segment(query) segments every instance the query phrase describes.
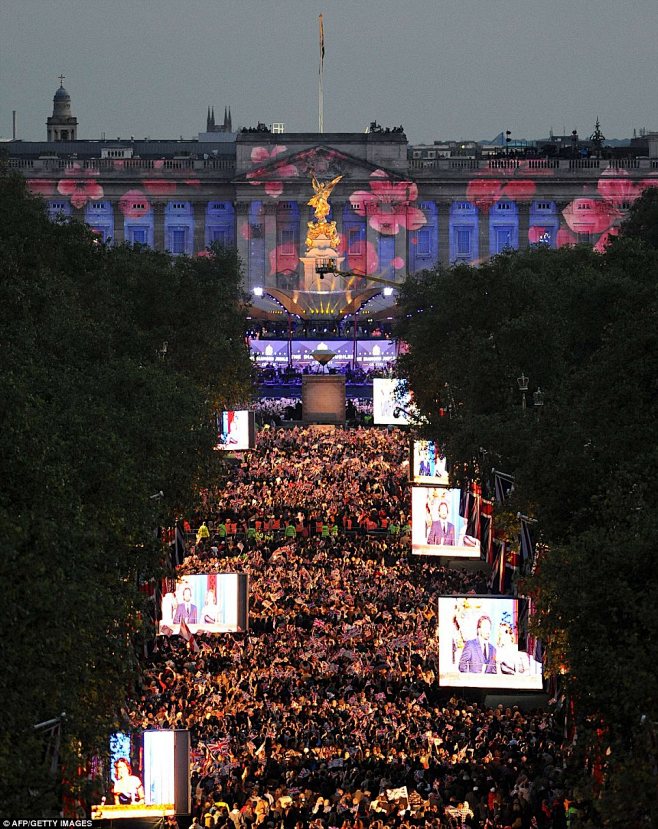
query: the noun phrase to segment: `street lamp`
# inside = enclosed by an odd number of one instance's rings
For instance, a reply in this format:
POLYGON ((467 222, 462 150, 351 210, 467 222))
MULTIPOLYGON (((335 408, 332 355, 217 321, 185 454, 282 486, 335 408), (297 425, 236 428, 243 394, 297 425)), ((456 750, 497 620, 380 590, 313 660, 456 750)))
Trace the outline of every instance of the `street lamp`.
POLYGON ((519 390, 522 394, 522 407, 523 413, 525 416, 526 408, 526 393, 528 389, 528 379, 522 371, 521 376, 517 378, 517 382, 519 390))
POLYGON ((539 386, 533 394, 533 402, 535 407, 542 407, 544 404, 544 395, 539 386))

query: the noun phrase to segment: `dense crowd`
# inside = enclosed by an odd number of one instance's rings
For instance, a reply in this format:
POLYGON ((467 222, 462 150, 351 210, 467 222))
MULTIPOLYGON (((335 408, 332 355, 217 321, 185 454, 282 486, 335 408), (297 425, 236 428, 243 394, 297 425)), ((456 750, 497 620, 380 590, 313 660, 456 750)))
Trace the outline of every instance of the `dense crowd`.
MULTIPOLYGON (((261 427, 265 426, 275 428, 281 427, 284 421, 301 422, 303 413, 301 397, 272 397, 262 396, 257 403, 252 406, 257 424, 261 427)), ((357 425, 373 424, 373 403, 372 399, 357 397, 348 397, 346 404, 346 420, 351 425, 357 425)), ((297 391, 301 396, 301 390, 297 391)))
POLYGON ((242 572, 250 575, 249 633, 228 635, 197 634, 197 653, 179 637, 160 637, 144 668, 141 692, 130 713, 133 727, 189 728, 193 747, 193 814, 206 829, 260 826, 287 829, 382 829, 386 827, 498 827, 560 829, 567 826, 572 812, 562 778, 562 743, 547 710, 526 711, 511 705, 486 708, 478 691, 459 696, 437 685, 437 595, 488 592, 483 572, 452 569, 409 556, 407 438, 397 430, 261 430, 255 451, 247 454, 223 486, 203 494, 203 512, 190 520, 208 530, 192 538, 179 574, 242 572), (241 531, 226 532, 234 523, 241 531))

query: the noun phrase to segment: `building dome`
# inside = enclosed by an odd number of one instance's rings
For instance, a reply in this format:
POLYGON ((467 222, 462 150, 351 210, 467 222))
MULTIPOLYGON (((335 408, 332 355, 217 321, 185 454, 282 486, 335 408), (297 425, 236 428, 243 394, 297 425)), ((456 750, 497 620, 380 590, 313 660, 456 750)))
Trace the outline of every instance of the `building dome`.
POLYGON ((71 96, 63 86, 64 75, 60 77, 60 86, 56 91, 53 98, 53 110, 52 115, 47 120, 47 141, 68 141, 77 139, 77 120, 73 114, 71 108, 71 96))

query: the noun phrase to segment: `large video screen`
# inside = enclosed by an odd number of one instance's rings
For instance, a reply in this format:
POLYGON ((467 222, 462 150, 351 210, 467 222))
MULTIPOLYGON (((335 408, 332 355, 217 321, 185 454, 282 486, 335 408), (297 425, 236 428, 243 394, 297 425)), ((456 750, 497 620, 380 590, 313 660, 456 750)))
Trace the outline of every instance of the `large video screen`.
POLYGON ((189 810, 189 731, 162 731, 143 733, 143 742, 139 737, 119 732, 111 734, 109 744, 109 779, 105 793, 100 803, 92 806, 91 818, 108 820, 162 817, 189 810))
POLYGON ((408 425, 413 411, 413 405, 410 393, 405 380, 386 378, 373 378, 373 422, 377 425, 408 425))
POLYGON ((245 410, 222 411, 218 418, 218 440, 217 449, 231 451, 242 451, 254 448, 255 444, 255 413, 245 410))
POLYGON ((411 443, 410 464, 410 480, 415 483, 425 483, 443 487, 447 487, 449 483, 449 470, 447 460, 439 444, 434 441, 419 439, 413 439, 411 443))
POLYGON ((500 688, 523 690, 542 690, 542 664, 519 646, 525 640, 525 636, 519 636, 519 604, 527 600, 507 597, 473 596, 444 596, 438 598, 439 624, 439 685, 454 687, 500 688))
POLYGON ((186 623, 191 633, 203 632, 216 633, 246 631, 248 624, 248 578, 247 574, 227 573, 183 575, 177 583, 174 591, 164 589, 161 605, 161 619, 159 629, 161 635, 179 634, 182 622, 186 623))
POLYGON ((466 522, 459 512, 461 490, 427 486, 415 486, 412 490, 412 554, 440 556, 458 558, 480 558, 480 539, 468 536, 466 522))

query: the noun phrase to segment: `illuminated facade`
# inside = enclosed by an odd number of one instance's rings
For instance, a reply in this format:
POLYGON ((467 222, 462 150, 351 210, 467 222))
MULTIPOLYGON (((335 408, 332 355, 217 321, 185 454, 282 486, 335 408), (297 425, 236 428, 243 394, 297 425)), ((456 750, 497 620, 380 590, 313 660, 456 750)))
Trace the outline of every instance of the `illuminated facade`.
MULTIPOLYGON (((254 130, 205 132, 197 141, 85 141, 9 142, 9 166, 24 174, 32 191, 45 197, 51 217, 75 217, 88 223, 104 240, 145 244, 177 254, 201 255, 212 242, 237 246, 244 268, 246 290, 264 289, 253 301, 264 313, 284 309, 300 315, 345 316, 376 296, 382 309, 394 304, 394 297, 383 298, 382 288, 359 277, 376 275, 399 283, 409 274, 442 263, 478 263, 504 250, 542 243, 554 248, 567 244, 586 243, 601 251, 644 186, 658 186, 658 158, 595 159, 511 158, 415 157, 401 128, 364 133, 276 134, 261 126, 254 130), (311 178, 326 181, 342 176, 332 194, 329 220, 336 222, 344 268, 355 274, 349 306, 326 308, 321 301, 322 283, 309 284, 302 265, 308 221, 313 218, 311 178), (308 294, 305 303, 293 301, 294 294, 308 294)), ((70 98, 61 87, 54 97, 54 116, 65 104, 70 117, 70 98)))

